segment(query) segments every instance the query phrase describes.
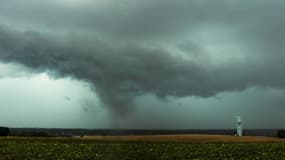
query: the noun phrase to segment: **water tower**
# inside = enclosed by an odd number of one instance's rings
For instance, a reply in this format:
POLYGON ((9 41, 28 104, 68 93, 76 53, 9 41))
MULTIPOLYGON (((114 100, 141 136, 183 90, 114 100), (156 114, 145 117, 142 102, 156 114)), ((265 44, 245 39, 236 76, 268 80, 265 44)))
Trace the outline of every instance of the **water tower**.
POLYGON ((237 128, 237 136, 243 136, 242 125, 242 118, 240 114, 238 114, 236 118, 237 128))

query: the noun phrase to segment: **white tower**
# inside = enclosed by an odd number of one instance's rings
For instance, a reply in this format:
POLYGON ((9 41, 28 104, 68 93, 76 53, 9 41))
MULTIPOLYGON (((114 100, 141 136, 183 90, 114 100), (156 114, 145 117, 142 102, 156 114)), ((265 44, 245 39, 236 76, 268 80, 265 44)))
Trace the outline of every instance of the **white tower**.
POLYGON ((237 136, 243 136, 242 125, 242 118, 240 114, 238 114, 236 118, 237 124, 237 136))

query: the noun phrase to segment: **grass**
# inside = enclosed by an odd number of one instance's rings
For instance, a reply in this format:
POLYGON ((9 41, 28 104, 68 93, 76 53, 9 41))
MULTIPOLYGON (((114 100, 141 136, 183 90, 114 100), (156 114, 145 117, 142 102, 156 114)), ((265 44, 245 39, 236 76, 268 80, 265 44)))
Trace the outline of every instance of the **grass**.
POLYGON ((101 141, 90 139, 68 138, 2 138, 0 141, 0 160, 81 160, 129 160, 133 159, 160 160, 190 159, 199 160, 206 160, 210 159, 213 160, 226 159, 230 160, 241 159, 246 159, 250 160, 259 159, 269 160, 272 159, 280 160, 285 159, 285 142, 258 142, 260 143, 252 142, 247 143, 241 142, 205 142, 201 143, 195 142, 196 143, 184 142, 158 142, 150 141, 146 142, 142 141, 101 141))

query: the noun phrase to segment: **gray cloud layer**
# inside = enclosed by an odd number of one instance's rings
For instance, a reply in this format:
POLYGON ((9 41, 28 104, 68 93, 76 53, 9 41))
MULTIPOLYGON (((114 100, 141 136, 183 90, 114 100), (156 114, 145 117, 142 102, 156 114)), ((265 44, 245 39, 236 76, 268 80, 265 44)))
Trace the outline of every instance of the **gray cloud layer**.
POLYGON ((95 86, 96 90, 102 101, 114 111, 115 115, 123 116, 133 107, 135 97, 147 94, 153 94, 160 98, 171 96, 183 97, 190 96, 196 96, 209 97, 221 92, 242 90, 252 86, 260 86, 284 89, 285 85, 284 66, 285 53, 284 55, 285 20, 282 16, 285 8, 285 1, 280 0, 270 1, 253 1, 221 0, 217 1, 203 0, 182 0, 174 1, 166 0, 144 1, 109 1, 102 5, 98 0, 86 5, 77 3, 75 7, 69 6, 68 2, 59 4, 56 0, 42 2, 31 0, 23 2, 15 0, 1 2, 0 11, 0 22, 2 26, 0 30, 0 59, 4 62, 14 62, 23 64, 38 71, 48 70, 53 71, 59 76, 70 76, 90 82, 95 86))

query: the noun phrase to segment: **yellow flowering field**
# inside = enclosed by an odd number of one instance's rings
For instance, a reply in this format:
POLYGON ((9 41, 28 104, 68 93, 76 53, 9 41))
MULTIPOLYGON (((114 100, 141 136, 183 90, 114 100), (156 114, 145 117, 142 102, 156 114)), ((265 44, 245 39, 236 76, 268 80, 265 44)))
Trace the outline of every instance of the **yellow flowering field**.
POLYGON ((72 138, 0 138, 0 160, 103 160, 130 160, 134 159, 157 160, 193 159, 194 160, 217 160, 221 159, 234 160, 238 160, 242 159, 247 160, 256 160, 260 159, 269 160, 280 160, 285 159, 285 142, 242 143, 212 142, 211 143, 171 142, 152 142, 134 141, 130 142, 124 141, 101 141, 88 139, 72 138))

